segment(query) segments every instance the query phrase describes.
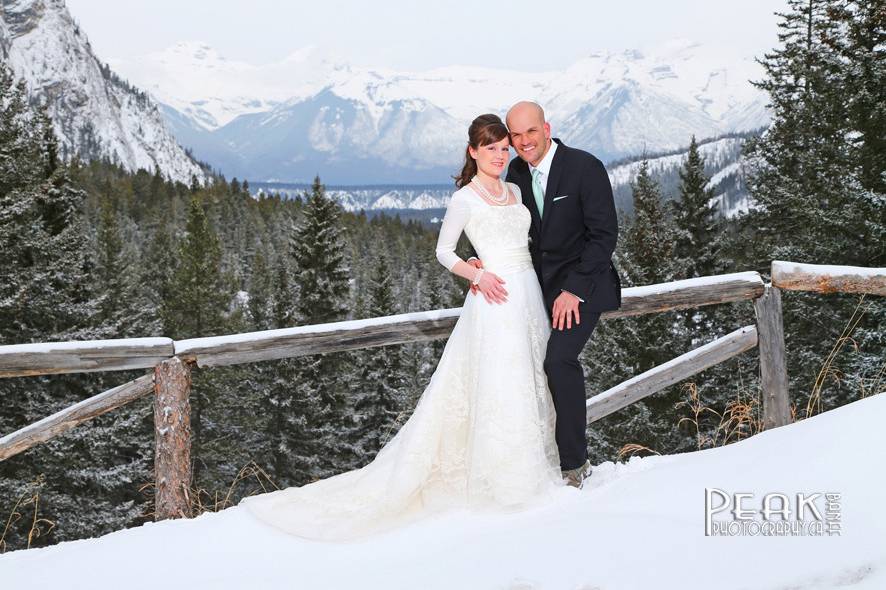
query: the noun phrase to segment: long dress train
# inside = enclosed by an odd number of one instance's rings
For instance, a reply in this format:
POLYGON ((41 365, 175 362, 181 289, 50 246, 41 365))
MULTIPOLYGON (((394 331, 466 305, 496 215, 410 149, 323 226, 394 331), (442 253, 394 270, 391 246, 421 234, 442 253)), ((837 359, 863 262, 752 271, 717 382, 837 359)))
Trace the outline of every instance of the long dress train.
POLYGON ((437 258, 450 270, 458 259, 453 250, 463 230, 487 268, 504 279, 508 294, 506 304, 487 303, 483 295, 467 293, 459 318, 445 346, 437 367, 411 416, 368 465, 308 484, 245 498, 240 503, 261 520, 288 533, 312 539, 333 541, 356 540, 448 508, 502 511, 518 510, 550 499, 555 489, 563 486, 554 434, 556 416, 543 367, 547 339, 551 329, 528 249, 529 210, 522 204, 518 186, 508 183, 517 196, 516 205, 491 205, 467 186, 454 193, 445 214, 437 245, 437 258))

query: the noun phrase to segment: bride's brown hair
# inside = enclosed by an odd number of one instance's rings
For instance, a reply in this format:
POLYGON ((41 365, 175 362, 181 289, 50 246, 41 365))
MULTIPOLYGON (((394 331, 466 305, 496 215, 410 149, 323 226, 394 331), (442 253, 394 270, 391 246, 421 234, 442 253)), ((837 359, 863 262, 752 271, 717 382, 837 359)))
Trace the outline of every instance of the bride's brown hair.
POLYGON ((454 177, 456 187, 461 188, 467 185, 477 173, 477 164, 470 154, 470 148, 478 149, 479 147, 495 143, 509 136, 507 128, 500 118, 494 114, 483 114, 474 119, 468 130, 468 146, 465 151, 465 163, 460 174, 454 177))

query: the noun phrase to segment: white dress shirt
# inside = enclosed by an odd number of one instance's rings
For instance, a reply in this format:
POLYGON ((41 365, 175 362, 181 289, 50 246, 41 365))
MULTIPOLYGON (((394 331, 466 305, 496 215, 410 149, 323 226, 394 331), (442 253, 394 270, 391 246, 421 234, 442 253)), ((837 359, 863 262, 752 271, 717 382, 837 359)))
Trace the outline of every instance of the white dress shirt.
POLYGON ((551 145, 547 152, 537 166, 528 165, 531 173, 536 169, 540 172, 539 181, 541 185, 543 196, 546 189, 549 174, 555 152, 557 148, 557 143, 551 140, 551 145))

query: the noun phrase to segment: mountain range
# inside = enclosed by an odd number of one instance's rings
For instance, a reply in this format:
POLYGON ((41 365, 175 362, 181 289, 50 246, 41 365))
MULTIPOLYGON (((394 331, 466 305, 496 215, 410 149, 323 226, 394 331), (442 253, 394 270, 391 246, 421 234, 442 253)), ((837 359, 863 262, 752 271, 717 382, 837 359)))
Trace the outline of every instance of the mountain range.
POLYGON ((474 116, 488 111, 504 115, 509 105, 524 98, 543 104, 555 135, 569 145, 588 150, 607 162, 647 152, 669 151, 687 147, 691 133, 702 139, 758 129, 769 122, 765 96, 748 81, 762 77, 754 58, 736 58, 700 44, 679 38, 651 52, 592 53, 563 70, 540 72, 457 66, 416 73, 376 68, 359 68, 334 59, 317 48, 306 47, 279 61, 262 65, 227 59, 205 43, 187 42, 136 59, 111 61, 116 71, 151 94, 158 101, 174 135, 200 159, 231 175, 251 181, 309 183, 317 173, 331 184, 412 184, 447 183, 463 158, 467 127, 474 116))
MULTIPOLYGON (((417 216, 433 223, 439 222, 455 188, 451 180, 448 184, 378 185, 326 185, 326 193, 348 211, 393 212, 400 210, 427 211, 426 215, 417 216)), ((736 134, 699 143, 699 151, 705 160, 705 171, 710 178, 707 188, 713 192, 716 205, 723 215, 732 216, 748 208, 748 200, 740 163, 743 140, 747 134, 736 134)), ((665 199, 676 197, 679 181, 679 171, 686 157, 685 151, 678 150, 671 153, 655 156, 637 156, 611 165, 607 169, 617 208, 629 213, 633 211, 631 182, 635 179, 642 161, 647 160, 650 175, 657 180, 665 199)), ((288 198, 300 197, 310 192, 310 186, 305 183, 251 182, 250 189, 255 195, 276 193, 288 198)))
MULTIPOLYGON (((327 185, 398 185, 400 193, 378 188, 341 190, 338 196, 347 209, 430 208, 445 206, 452 174, 461 166, 469 121, 482 112, 503 113, 516 100, 533 99, 544 105, 554 133, 568 145, 586 149, 608 163, 617 198, 628 208, 624 193, 629 184, 631 164, 643 153, 659 154, 661 174, 672 176, 692 133, 707 143, 709 173, 736 186, 739 152, 734 138, 767 125, 766 98, 749 81, 760 77, 759 65, 751 58, 738 58, 681 38, 649 51, 594 52, 561 70, 539 72, 460 66, 417 72, 355 67, 315 47, 305 47, 273 63, 258 65, 224 58, 204 43, 184 42, 137 59, 101 61, 62 0, 0 0, 0 56, 29 87, 32 101, 48 104, 64 157, 107 158, 129 169, 156 169, 173 180, 207 179, 205 162, 221 174, 281 188, 310 182, 317 173, 327 185)), ((743 197, 733 191, 726 208, 739 207, 743 197)))

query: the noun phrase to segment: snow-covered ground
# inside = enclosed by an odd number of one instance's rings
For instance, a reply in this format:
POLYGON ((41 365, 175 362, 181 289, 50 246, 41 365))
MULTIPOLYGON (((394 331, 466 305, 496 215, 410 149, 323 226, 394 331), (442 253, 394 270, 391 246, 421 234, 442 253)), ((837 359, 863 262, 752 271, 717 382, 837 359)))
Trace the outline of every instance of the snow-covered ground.
POLYGON ((432 589, 563 589, 567 590, 732 588, 763 589, 886 588, 886 516, 881 499, 886 479, 886 395, 867 398, 793 425, 775 429, 725 447, 686 454, 632 459, 626 463, 598 465, 584 490, 562 488, 554 502, 519 514, 495 515, 450 511, 362 542, 339 544, 304 541, 262 524, 237 507, 187 520, 153 523, 88 540, 69 542, 43 549, 17 551, 0 556, 0 588, 133 589, 179 588, 432 589), (755 494, 743 507, 758 508, 763 494, 781 492, 792 498, 799 493, 832 492, 841 494, 842 534, 829 536, 705 536, 705 488, 755 494))

